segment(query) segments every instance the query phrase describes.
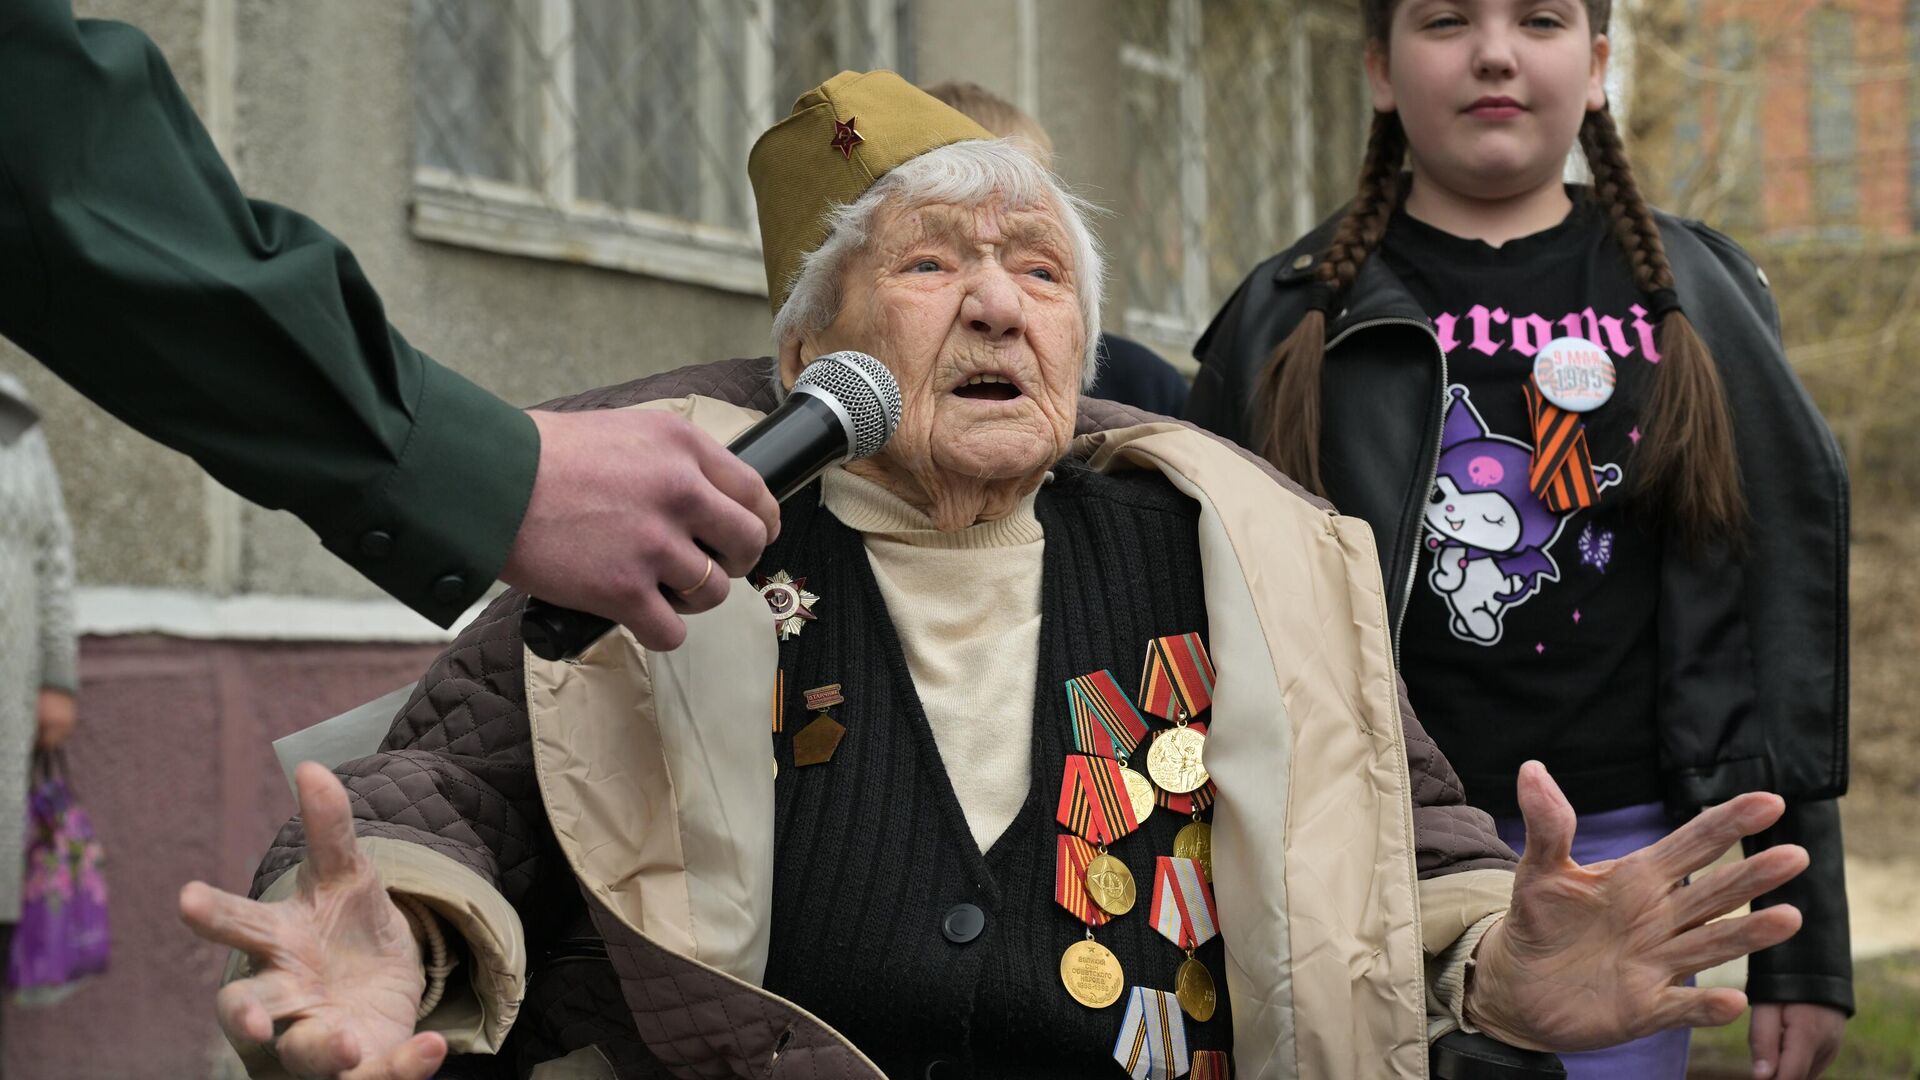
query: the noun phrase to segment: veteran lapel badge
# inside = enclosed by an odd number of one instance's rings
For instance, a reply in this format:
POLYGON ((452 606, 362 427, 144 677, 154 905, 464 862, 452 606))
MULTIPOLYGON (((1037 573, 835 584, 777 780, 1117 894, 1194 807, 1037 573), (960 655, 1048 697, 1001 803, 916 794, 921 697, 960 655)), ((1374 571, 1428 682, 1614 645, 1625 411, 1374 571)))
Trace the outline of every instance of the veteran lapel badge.
POLYGON ((826 714, 822 713, 795 734, 792 747, 795 767, 802 767, 830 762, 846 732, 846 728, 826 714))
POLYGON ((793 752, 794 764, 799 767, 825 763, 831 760, 848 729, 828 715, 826 709, 846 702, 839 682, 803 691, 803 697, 806 708, 817 713, 814 719, 796 733, 793 740, 793 752))
POLYGON ((812 608, 821 598, 805 590, 806 578, 794 578, 784 569, 770 576, 762 578, 758 586, 772 613, 779 639, 783 641, 799 633, 805 623, 818 618, 812 608))

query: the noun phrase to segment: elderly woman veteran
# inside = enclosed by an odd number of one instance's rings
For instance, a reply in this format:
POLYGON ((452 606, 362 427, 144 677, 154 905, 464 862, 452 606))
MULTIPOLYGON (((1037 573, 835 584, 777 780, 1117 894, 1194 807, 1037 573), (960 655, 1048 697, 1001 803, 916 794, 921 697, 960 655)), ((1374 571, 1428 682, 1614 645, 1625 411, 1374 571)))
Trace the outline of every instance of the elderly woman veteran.
MULTIPOLYGON (((904 416, 884 454, 837 469, 792 500, 753 580, 789 603, 776 624, 753 585, 707 581, 689 588, 732 590, 674 652, 650 654, 616 631, 570 664, 539 661, 517 639, 519 596, 499 600, 430 668, 376 756, 297 773, 302 813, 276 840, 248 901, 195 883, 181 894, 189 924, 246 955, 218 998, 221 1023, 259 1076, 427 1077, 447 1052, 492 1055, 493 1076, 1179 1076, 1305 1077, 1421 1076, 1428 1038, 1464 1023, 1525 1046, 1595 1046, 1668 1025, 1728 1022, 1744 1004, 1737 991, 1675 987, 1679 976, 1788 936, 1798 922, 1790 908, 1701 925, 1799 871, 1805 854, 1779 848, 1678 890, 1675 884, 1780 811, 1772 796, 1744 795, 1621 863, 1578 869, 1567 859, 1573 813, 1537 765, 1521 777, 1532 842, 1518 869, 1397 694, 1371 536, 1220 441, 1158 419, 1073 437, 1100 309, 1100 258, 1076 202, 1034 161, 888 73, 846 74, 808 93, 753 151, 782 383, 789 386, 807 357, 847 348, 881 357, 902 385, 904 416)), ((682 371, 573 401, 589 408, 702 389, 753 401, 737 366, 682 371)), ((760 414, 696 394, 658 402, 724 439, 760 414)))

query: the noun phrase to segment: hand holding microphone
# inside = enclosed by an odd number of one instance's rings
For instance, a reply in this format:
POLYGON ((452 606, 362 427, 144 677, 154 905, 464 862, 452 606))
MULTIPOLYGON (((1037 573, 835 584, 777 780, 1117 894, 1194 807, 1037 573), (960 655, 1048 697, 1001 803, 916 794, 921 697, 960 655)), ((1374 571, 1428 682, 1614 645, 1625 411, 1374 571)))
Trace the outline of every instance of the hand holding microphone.
MULTIPOLYGON (((609 460, 602 449, 578 465, 587 472, 566 486, 570 498, 538 533, 545 559, 521 556, 530 530, 524 526, 503 579, 532 595, 522 621, 522 637, 533 653, 550 660, 574 655, 619 622, 648 649, 671 650, 683 641, 686 628, 677 613, 707 610, 725 599, 731 578, 745 575, 778 532, 778 504, 833 464, 871 455, 884 447, 901 415, 900 390, 882 363, 860 352, 837 352, 807 365, 782 406, 733 441, 725 451, 682 419, 650 410, 565 414, 533 414, 545 440, 554 421, 562 431, 576 418, 629 423, 649 417, 647 435, 664 441, 658 448, 639 444, 626 460, 609 460), (515 578, 516 564, 543 568, 538 581, 515 578), (635 477, 631 461, 650 459, 646 477, 635 477), (605 558, 609 546, 627 558, 605 558)), ((547 476, 548 446, 544 446, 529 517, 532 524, 547 476)))

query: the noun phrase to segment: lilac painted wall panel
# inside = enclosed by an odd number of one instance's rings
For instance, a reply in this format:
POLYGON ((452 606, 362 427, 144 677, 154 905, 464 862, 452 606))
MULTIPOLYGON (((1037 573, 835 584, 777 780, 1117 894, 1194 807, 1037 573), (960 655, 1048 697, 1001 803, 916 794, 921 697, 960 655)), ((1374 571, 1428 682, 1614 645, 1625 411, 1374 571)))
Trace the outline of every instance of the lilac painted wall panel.
POLYGON ((176 900, 179 887, 195 877, 243 893, 258 858, 294 805, 270 746, 271 741, 418 678, 440 646, 232 643, 146 638, 87 638, 82 643, 80 725, 68 752, 73 779, 105 844, 114 939, 112 969, 60 1004, 43 1009, 4 1009, 5 1080, 200 1080, 210 1077, 219 1035, 211 1008, 224 953, 195 939, 177 920, 176 900))

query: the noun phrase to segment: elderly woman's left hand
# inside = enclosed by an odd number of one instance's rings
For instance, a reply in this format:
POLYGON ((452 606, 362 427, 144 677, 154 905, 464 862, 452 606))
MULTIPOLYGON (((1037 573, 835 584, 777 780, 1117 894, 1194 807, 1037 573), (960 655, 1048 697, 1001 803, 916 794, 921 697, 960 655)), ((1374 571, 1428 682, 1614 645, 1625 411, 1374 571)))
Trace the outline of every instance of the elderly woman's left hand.
POLYGON ((1517 869, 1511 911, 1481 940, 1466 1001, 1467 1018, 1489 1035, 1516 1046, 1563 1051, 1602 1048, 1676 1026, 1718 1026, 1735 1020, 1748 1005, 1744 993, 1730 988, 1697 988, 1681 985, 1691 974, 1788 939, 1800 926, 1800 913, 1790 905, 1778 905, 1736 918, 1712 921, 1799 874, 1809 862, 1804 848, 1779 845, 1689 883, 1686 877, 1704 868, 1741 837, 1760 832, 1779 818, 1785 803, 1772 794, 1749 793, 1707 810, 1659 842, 1621 859, 1579 867, 1570 857, 1576 814, 1542 765, 1529 761, 1518 775, 1518 798, 1527 828, 1527 847, 1517 869))

